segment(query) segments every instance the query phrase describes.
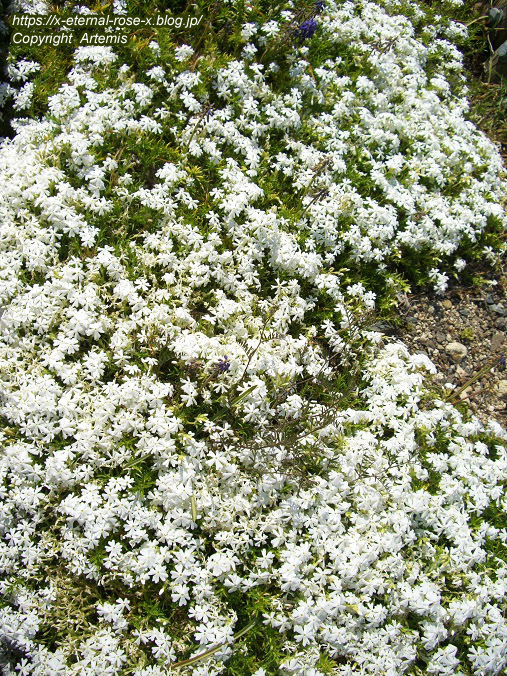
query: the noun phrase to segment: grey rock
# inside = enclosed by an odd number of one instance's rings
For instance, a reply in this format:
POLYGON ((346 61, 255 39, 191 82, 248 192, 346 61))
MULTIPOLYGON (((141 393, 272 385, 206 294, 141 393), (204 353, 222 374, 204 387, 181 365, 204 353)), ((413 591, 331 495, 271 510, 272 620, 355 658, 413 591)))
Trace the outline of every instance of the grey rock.
POLYGON ((507 0, 494 0, 494 3, 489 0, 481 0, 473 7, 479 12, 477 16, 486 14, 487 18, 488 38, 495 50, 507 39, 507 0), (492 3, 496 6, 491 7, 492 3))
POLYGON ((497 390, 499 395, 502 399, 507 400, 507 380, 503 379, 497 383, 497 390))
POLYGON ((501 332, 497 332, 492 336, 491 341, 491 348, 494 352, 495 351, 499 350, 502 346, 504 342, 505 338, 505 334, 501 332))
POLYGON ((456 342, 451 342, 446 346, 445 351, 454 361, 458 363, 462 361, 466 356, 468 352, 467 348, 463 344, 456 342))
POLYGON ((502 9, 497 7, 493 7, 488 10, 487 15, 487 21, 488 27, 495 28, 501 24, 504 19, 505 15, 502 9))
POLYGON ((501 304, 493 304, 490 309, 497 314, 504 317, 507 316, 507 311, 503 305, 501 304))
POLYGON ((488 60, 484 64, 484 71, 489 74, 494 72, 498 75, 503 76, 507 76, 507 41, 504 41, 488 60))

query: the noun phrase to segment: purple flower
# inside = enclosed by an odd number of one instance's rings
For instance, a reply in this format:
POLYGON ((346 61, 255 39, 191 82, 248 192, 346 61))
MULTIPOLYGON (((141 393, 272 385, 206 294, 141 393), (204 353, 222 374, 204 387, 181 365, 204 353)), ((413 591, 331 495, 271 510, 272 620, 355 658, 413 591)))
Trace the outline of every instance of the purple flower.
POLYGON ((206 106, 203 113, 203 118, 204 116, 207 120, 208 119, 212 116, 214 108, 214 104, 210 104, 206 106))
POLYGON ((323 0, 316 0, 316 1, 314 4, 314 10, 316 13, 320 13, 324 10, 325 6, 325 1, 323 0))
POLYGON ((224 373, 228 371, 230 367, 230 363, 229 359, 227 355, 226 354, 223 358, 219 359, 216 365, 216 368, 219 373, 224 373))
POLYGON ((308 19, 299 25, 296 31, 298 36, 303 40, 311 38, 314 34, 317 28, 317 22, 313 19, 308 19))

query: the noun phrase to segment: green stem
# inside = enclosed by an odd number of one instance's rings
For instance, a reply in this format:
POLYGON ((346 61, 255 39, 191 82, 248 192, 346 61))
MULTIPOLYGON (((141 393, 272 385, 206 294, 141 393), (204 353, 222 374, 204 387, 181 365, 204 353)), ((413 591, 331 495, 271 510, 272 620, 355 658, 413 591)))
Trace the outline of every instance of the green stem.
MULTIPOLYGON (((191 665, 198 661, 206 658, 212 655, 217 652, 226 645, 226 642, 223 642, 213 647, 206 651, 186 660, 175 663, 170 665, 170 669, 179 668, 185 666, 191 665)), ((233 634, 234 641, 240 638, 247 633, 256 626, 258 620, 255 620, 234 635, 233 634)))
POLYGON ((489 16, 485 15, 474 20, 464 26, 468 27, 479 21, 484 20, 482 19, 487 19, 488 17, 489 16))
POLYGON ((451 393, 445 400, 452 403, 459 395, 488 371, 490 370, 499 359, 497 356, 491 359, 475 374, 462 386, 456 391, 451 393))

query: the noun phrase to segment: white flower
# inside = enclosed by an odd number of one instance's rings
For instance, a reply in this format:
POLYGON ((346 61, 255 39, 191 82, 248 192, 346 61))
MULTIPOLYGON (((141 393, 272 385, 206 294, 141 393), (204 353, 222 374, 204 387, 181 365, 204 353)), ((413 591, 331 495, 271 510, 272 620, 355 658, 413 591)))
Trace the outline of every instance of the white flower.
MULTIPOLYGON (((486 229, 505 225, 505 172, 497 148, 471 124, 462 86, 461 56, 448 37, 461 31, 442 16, 424 28, 424 12, 413 6, 409 18, 368 0, 363 3, 328 3, 319 16, 318 66, 312 49, 292 37, 293 9, 275 9, 267 18, 248 6, 239 57, 223 59, 198 58, 187 44, 175 49, 175 58, 162 65, 159 45, 150 42, 147 72, 139 76, 108 47, 78 49, 64 85, 48 100, 48 116, 12 118, 13 137, 0 144, 0 416, 1 632, 10 649, 3 656, 7 672, 108 674, 129 670, 144 676, 166 673, 171 663, 219 644, 221 649, 191 665, 196 674, 217 674, 226 669, 235 633, 250 625, 238 619, 238 599, 253 595, 264 600, 261 621, 279 632, 284 654, 274 671, 320 676, 318 665, 345 655, 340 673, 402 674, 413 671, 422 655, 430 673, 498 673, 505 668, 506 625, 502 610, 507 571, 488 546, 507 537, 490 514, 504 515, 507 432, 494 422, 483 425, 427 390, 425 378, 436 370, 430 361, 366 328, 384 279, 393 292, 398 283, 392 273, 412 261, 414 277, 429 276, 439 293, 446 289, 448 265, 463 269, 471 246, 484 247, 486 229), (69 613, 51 626, 58 649, 43 640, 44 628, 64 598, 69 613), (192 631, 174 633, 170 620, 192 631), (406 628, 407 613, 419 619, 406 628)), ((22 60, 9 65, 12 84, 0 86, 0 101, 28 106, 36 65, 22 60)), ((263 675, 255 656, 247 655, 252 671, 263 675)), ((492 260, 502 253, 486 247, 484 255, 492 260)))
POLYGON ((449 645, 444 648, 441 648, 434 653, 430 662, 427 668, 428 673, 443 674, 450 676, 456 673, 455 669, 458 665, 459 661, 456 657, 457 650, 456 646, 449 645))
POLYGON ((175 56, 176 60, 181 62, 186 60, 190 58, 194 53, 193 48, 188 45, 182 45, 175 48, 175 56))

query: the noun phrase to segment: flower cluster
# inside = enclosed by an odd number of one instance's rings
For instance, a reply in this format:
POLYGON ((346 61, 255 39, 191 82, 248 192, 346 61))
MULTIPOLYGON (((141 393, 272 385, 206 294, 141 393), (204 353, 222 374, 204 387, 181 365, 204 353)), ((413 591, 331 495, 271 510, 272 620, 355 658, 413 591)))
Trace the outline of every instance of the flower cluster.
POLYGON ((315 19, 307 19, 298 26, 296 31, 298 36, 303 40, 311 38, 314 34, 317 28, 317 23, 315 19))
MULTIPOLYGON (((5 599, 0 612, 0 669, 7 674, 167 674, 171 665, 202 676, 228 672, 252 629, 278 650, 276 673, 320 675, 329 663, 336 674, 400 674, 415 668, 436 674, 498 674, 507 666, 506 565, 494 554, 507 544, 507 531, 493 516, 505 513, 506 433, 493 421, 487 428, 426 392, 425 377, 435 370, 429 361, 367 328, 377 298, 368 283, 350 272, 368 264, 384 274, 405 255, 443 291, 446 259, 466 266, 465 242, 478 242, 492 224, 504 224, 505 174, 496 148, 466 120, 466 98, 452 89, 460 71, 460 53, 439 33, 420 40, 414 23, 377 3, 328 2, 313 6, 326 52, 317 59, 306 45, 294 44, 283 57, 290 66, 277 81, 281 64, 262 64, 260 48, 295 18, 289 9, 263 23, 254 9, 241 31, 244 59, 227 56, 215 70, 187 44, 174 48, 168 59, 154 40, 147 46, 153 63, 142 78, 107 47, 78 48, 65 82, 49 101, 49 114, 41 119, 13 121, 16 135, 0 144, 0 353, 1 395, 0 590, 5 599)), ((23 61, 11 66, 11 76, 23 82, 37 67, 23 61)), ((309 20, 304 38, 313 34, 315 18, 309 20)), ((266 674, 259 660, 251 673, 266 674)))

